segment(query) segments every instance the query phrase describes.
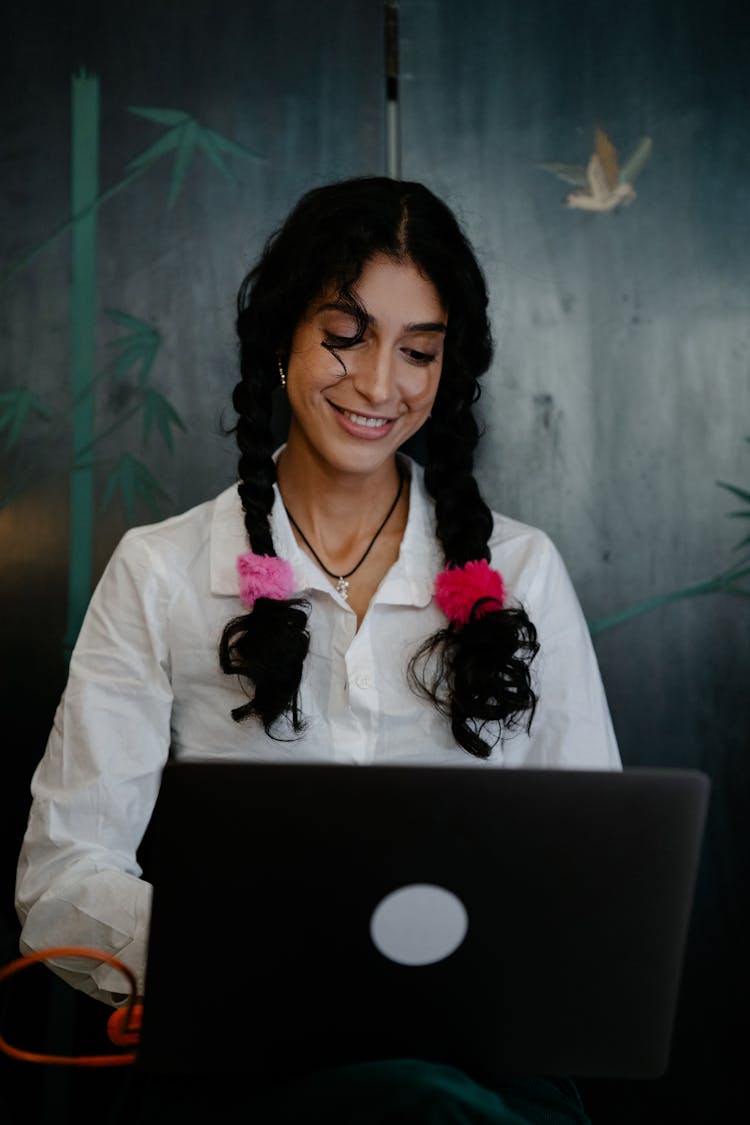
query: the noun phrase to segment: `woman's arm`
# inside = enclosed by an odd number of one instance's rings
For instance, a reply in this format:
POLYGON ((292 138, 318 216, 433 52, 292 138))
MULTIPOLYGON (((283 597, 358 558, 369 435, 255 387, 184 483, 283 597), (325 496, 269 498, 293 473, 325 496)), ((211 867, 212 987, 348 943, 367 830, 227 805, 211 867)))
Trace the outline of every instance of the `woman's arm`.
MULTIPOLYGON (((116 550, 92 598, 72 659, 67 683, 43 757, 32 779, 32 805, 17 870, 16 905, 22 925, 21 948, 24 953, 60 944, 86 945, 116 956, 134 969, 142 993, 151 889, 141 878, 136 852, 153 812, 162 769, 169 753, 172 698, 166 628, 170 587, 162 566, 142 536, 129 532, 116 550)), ((124 992, 124 978, 114 967, 67 960, 50 966, 72 985, 105 1002, 112 1002, 112 992, 124 992)))
MULTIPOLYGON (((599 769, 621 769, 621 760, 602 681, 588 626, 565 565, 555 546, 545 534, 535 529, 526 529, 511 545, 512 568, 518 575, 519 597, 537 630, 540 649, 532 665, 532 683, 539 698, 529 738, 519 734, 504 740, 504 758, 507 765, 599 769)), ((503 570, 503 559, 495 563, 503 570)))

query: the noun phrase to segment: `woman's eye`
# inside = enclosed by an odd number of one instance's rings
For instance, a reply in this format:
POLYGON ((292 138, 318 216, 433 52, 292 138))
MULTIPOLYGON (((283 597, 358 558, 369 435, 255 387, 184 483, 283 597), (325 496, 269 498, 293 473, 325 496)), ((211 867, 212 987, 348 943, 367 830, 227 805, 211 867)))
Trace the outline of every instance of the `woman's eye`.
POLYGON ((409 361, 418 365, 426 365, 432 362, 436 359, 436 355, 433 353, 427 353, 412 349, 404 349, 404 353, 409 361))
POLYGON ((358 334, 350 335, 337 334, 329 331, 324 331, 324 339, 322 342, 324 347, 334 347, 343 348, 351 346, 358 342, 359 338, 358 334))

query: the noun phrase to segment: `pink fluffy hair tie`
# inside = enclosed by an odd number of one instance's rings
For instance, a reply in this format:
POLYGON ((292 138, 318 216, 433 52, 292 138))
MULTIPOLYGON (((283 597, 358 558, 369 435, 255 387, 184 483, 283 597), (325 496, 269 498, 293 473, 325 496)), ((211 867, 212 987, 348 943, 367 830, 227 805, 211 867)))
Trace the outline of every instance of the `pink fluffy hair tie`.
POLYGON ((489 565, 485 559, 467 561, 463 566, 448 566, 436 576, 434 594, 437 605, 452 623, 462 627, 468 622, 477 603, 481 602, 476 609, 475 616, 503 609, 505 594, 504 582, 500 573, 489 565))
POLYGON ((257 599, 263 597, 275 600, 284 600, 290 597, 294 590, 294 575, 291 565, 287 560, 273 556, 259 555, 249 551, 238 555, 236 564, 239 577, 239 596, 248 608, 252 610, 257 599))

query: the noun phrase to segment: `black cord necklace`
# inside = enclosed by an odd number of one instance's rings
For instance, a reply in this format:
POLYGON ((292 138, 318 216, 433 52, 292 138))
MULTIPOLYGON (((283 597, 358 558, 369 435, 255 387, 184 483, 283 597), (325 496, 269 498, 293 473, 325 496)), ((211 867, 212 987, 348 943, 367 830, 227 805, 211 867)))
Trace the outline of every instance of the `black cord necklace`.
POLYGON ((336 588, 338 593, 342 596, 344 600, 348 600, 349 583, 347 579, 358 570, 369 554, 374 544, 386 525, 397 505, 403 490, 404 477, 400 472, 399 477, 399 486, 394 500, 381 524, 378 528, 364 553, 354 567, 349 570, 346 574, 338 575, 326 567, 291 514, 285 503, 284 505, 288 518, 319 565, 328 576, 337 580, 336 588))

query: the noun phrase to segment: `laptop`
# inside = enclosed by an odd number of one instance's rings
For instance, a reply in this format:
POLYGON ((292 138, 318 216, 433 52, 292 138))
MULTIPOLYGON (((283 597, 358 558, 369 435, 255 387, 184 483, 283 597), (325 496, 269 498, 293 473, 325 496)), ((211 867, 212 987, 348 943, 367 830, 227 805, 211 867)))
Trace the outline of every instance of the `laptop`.
POLYGON ((410 1057, 449 1063, 488 1083, 523 1074, 604 1078, 658 1078, 667 1067, 710 788, 706 774, 682 769, 627 769, 621 772, 426 766, 362 766, 191 761, 167 764, 152 826, 150 877, 154 885, 143 1022, 136 1066, 151 1074, 231 1073, 272 1081, 313 1068, 372 1059, 410 1057))

